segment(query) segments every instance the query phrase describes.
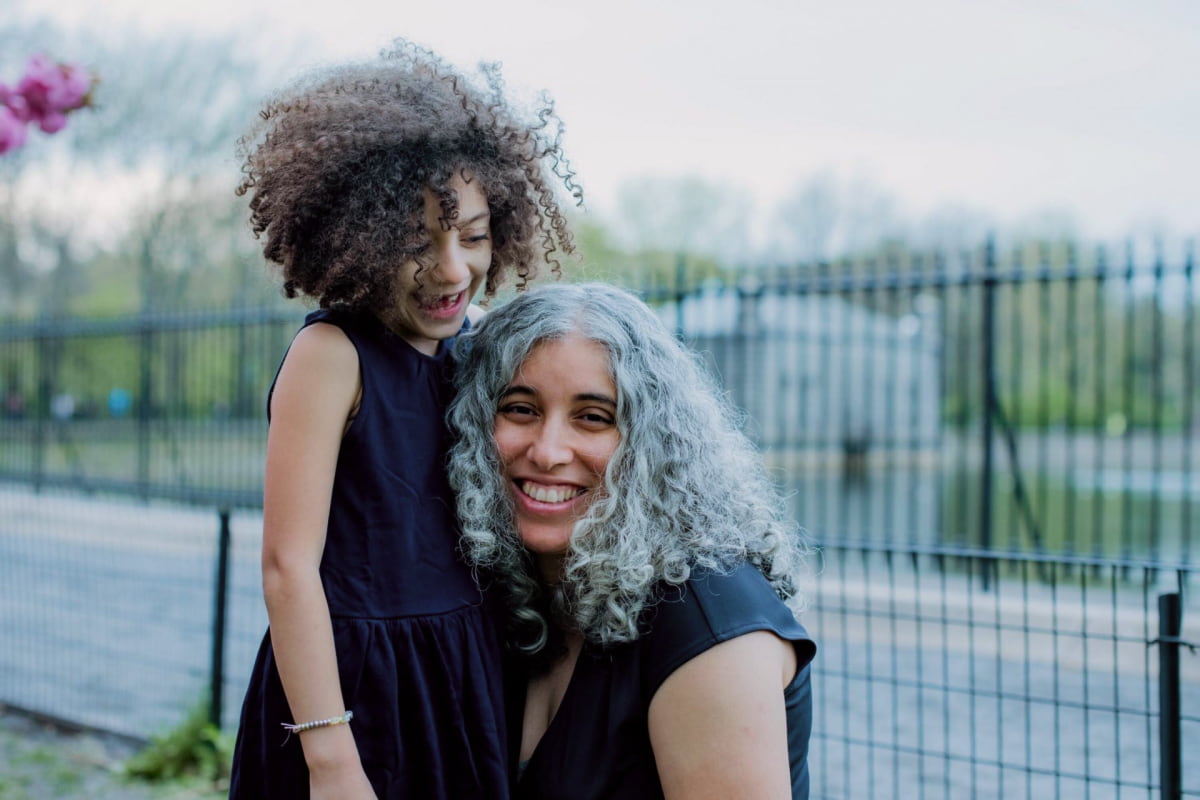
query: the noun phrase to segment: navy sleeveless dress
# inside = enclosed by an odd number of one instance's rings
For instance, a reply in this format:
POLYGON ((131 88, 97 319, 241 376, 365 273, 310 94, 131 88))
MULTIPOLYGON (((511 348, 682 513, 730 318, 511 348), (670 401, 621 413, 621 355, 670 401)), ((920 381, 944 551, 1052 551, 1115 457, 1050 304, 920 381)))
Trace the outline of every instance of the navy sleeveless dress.
MULTIPOLYGON (((328 531, 320 571, 330 609, 343 698, 354 715, 351 727, 366 772, 380 800, 507 798, 510 771, 503 696, 499 607, 484 598, 472 575, 457 557, 457 522, 444 466, 449 436, 443 417, 452 391, 450 342, 444 342, 435 357, 424 356, 370 315, 323 310, 307 315, 305 326, 319 321, 337 325, 357 348, 362 382, 361 405, 341 444, 333 488, 328 531)), ((293 721, 279 677, 268 632, 258 653, 245 699, 235 750, 230 791, 231 800, 295 800, 308 797, 308 774, 298 736, 288 737, 280 723, 293 721)))
POLYGON ((783 691, 793 800, 807 800, 809 793, 808 746, 812 723, 812 696, 809 667, 817 646, 757 569, 744 562, 727 574, 698 569, 685 584, 664 587, 663 598, 643 618, 642 635, 635 641, 605 648, 585 643, 557 711, 523 770, 513 797, 531 800, 662 800, 663 795, 649 735, 648 714, 650 703, 661 684, 681 665, 719 643, 753 631, 767 630, 794 644, 798 660, 796 676, 783 691))

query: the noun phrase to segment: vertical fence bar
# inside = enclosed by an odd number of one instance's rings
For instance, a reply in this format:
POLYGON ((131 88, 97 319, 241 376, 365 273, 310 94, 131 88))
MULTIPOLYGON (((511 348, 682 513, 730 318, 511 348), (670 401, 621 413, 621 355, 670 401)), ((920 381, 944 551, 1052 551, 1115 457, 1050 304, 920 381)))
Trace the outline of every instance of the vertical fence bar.
POLYGON ((39 327, 37 338, 36 363, 37 380, 35 400, 31 411, 34 419, 33 462, 33 484, 35 491, 40 491, 45 477, 46 463, 47 438, 53 378, 50 371, 51 355, 50 325, 44 321, 39 327))
POLYGON ((682 251, 676 254, 674 278, 675 325, 676 335, 681 338, 686 337, 684 310, 684 301, 687 294, 686 284, 687 278, 687 255, 682 251))
POLYGON ((1107 291, 1108 263, 1107 250, 1102 246, 1097 249, 1095 260, 1095 289, 1093 303, 1094 379, 1095 411, 1092 429, 1095 448, 1093 462, 1094 485, 1092 495, 1092 556, 1099 559, 1103 553, 1116 551, 1106 539, 1105 514, 1106 493, 1103 488, 1106 463, 1105 442, 1107 438, 1107 426, 1110 410, 1106 383, 1109 379, 1106 334, 1109 324, 1105 295, 1107 291))
POLYGON ((230 544, 230 509, 219 509, 219 529, 216 570, 216 580, 214 590, 214 610, 211 647, 210 720, 218 730, 221 726, 222 712, 224 649, 226 622, 226 610, 230 544))
POLYGON ((1165 395, 1164 390, 1164 314, 1162 294, 1165 268, 1161 241, 1156 246, 1153 272, 1154 288, 1151 306, 1151 341, 1150 358, 1152 405, 1150 414, 1153 487, 1149 501, 1149 537, 1148 548, 1152 559, 1162 558, 1161 549, 1162 500, 1161 483, 1163 472, 1163 436, 1165 395))
POLYGON ((143 324, 139 336, 139 400, 137 404, 138 421, 137 426, 137 483, 143 497, 149 497, 151 477, 151 420, 152 412, 153 374, 152 368, 153 326, 149 320, 143 319, 143 324))
MULTIPOLYGON (((998 401, 995 370, 995 323, 996 266, 994 237, 989 236, 985 244, 983 269, 982 298, 981 347, 983 409, 982 428, 982 461, 980 495, 980 544, 983 549, 990 550, 992 546, 993 464, 993 426, 995 405, 998 401)), ((982 588, 988 591, 990 579, 988 571, 992 564, 981 561, 982 575, 982 588)))
MULTIPOLYGON (((1196 303, 1189 301, 1186 306, 1185 315, 1183 358, 1183 429, 1184 444, 1182 449, 1184 485, 1193 487, 1192 443, 1196 435, 1197 421, 1196 384, 1194 373, 1197 360, 1195 354, 1196 338, 1195 333, 1196 303)), ((1181 562, 1192 563, 1192 492, 1184 492, 1182 501, 1181 562)), ((1186 251, 1184 269, 1185 297, 1196 298, 1196 288, 1193 280, 1194 270, 1194 243, 1189 242, 1186 251)))
MULTIPOLYGON (((1057 319, 1053 305, 1054 283, 1051 267, 1053 254, 1048 244, 1042 243, 1036 247, 1035 267, 1038 285, 1037 338, 1037 393, 1038 397, 1036 417, 1039 434, 1037 438, 1037 502, 1035 510, 1038 517, 1048 525, 1053 518, 1050 512, 1053 503, 1052 490, 1049 479, 1051 472, 1051 461, 1050 434, 1054 429, 1052 422, 1054 411, 1051 402, 1052 391, 1050 383, 1053 372, 1052 339, 1052 321, 1057 319)), ((1057 538, 1053 541, 1039 541, 1038 548, 1040 552, 1057 550, 1057 538)))
POLYGON ((1161 800, 1179 800, 1182 796, 1181 712, 1179 649, 1182 617, 1181 597, 1179 593, 1165 593, 1158 596, 1159 626, 1157 642, 1159 663, 1159 732, 1161 800))
POLYGON ((1122 302, 1126 308, 1123 316, 1121 353, 1123 365, 1121 380, 1122 396, 1120 401, 1124 420, 1121 442, 1121 461, 1122 483, 1120 499, 1121 519, 1118 550, 1121 559, 1126 562, 1132 558, 1133 544, 1133 488, 1132 483, 1134 468, 1133 452, 1134 448, 1133 437, 1136 421, 1134 406, 1134 388, 1136 381, 1134 373, 1136 342, 1134 326, 1135 322, 1134 284, 1136 260, 1132 240, 1126 244, 1122 302))
POLYGON ((1065 348, 1066 363, 1065 434, 1064 473, 1067 477, 1063 491, 1063 511, 1062 552, 1072 554, 1081 549, 1076 517, 1078 489, 1074 481, 1076 449, 1076 442, 1079 432, 1078 424, 1079 420, 1077 402, 1082 394, 1080 382, 1079 347, 1082 336, 1078 328, 1079 263, 1075 246, 1069 243, 1066 248, 1065 259, 1066 274, 1064 280, 1066 311, 1065 331, 1060 341, 1065 348))

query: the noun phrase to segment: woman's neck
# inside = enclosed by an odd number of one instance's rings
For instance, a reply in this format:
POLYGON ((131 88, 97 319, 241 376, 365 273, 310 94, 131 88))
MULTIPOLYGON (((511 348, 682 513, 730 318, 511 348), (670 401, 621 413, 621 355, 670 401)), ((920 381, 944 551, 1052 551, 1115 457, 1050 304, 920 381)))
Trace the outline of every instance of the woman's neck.
POLYGON ((535 563, 543 584, 550 591, 557 590, 562 581, 565 558, 565 554, 547 554, 537 553, 535 557, 535 563))
POLYGON ((524 761, 530 758, 556 715, 570 685, 583 644, 583 637, 578 631, 563 631, 561 635, 565 650, 556 658, 547 671, 531 677, 527 686, 520 759, 524 761))

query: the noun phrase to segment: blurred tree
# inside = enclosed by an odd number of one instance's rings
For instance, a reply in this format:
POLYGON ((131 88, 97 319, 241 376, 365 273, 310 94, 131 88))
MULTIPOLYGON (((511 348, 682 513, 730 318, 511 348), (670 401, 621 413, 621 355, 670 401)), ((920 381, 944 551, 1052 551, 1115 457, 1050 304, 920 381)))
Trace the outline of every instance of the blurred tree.
POLYGON ((744 258, 750 247, 750 232, 753 208, 752 198, 746 190, 695 176, 646 176, 625 181, 618 190, 618 225, 623 237, 637 252, 689 253, 731 262, 744 258))
POLYGON ((904 227, 897 215, 895 198, 871 181, 861 178, 847 184, 839 183, 830 173, 822 172, 798 181, 776 206, 769 240, 773 260, 777 262, 811 264, 877 253, 904 237, 904 227))
POLYGON ((832 249, 841 211, 836 185, 829 174, 819 174, 797 184, 779 203, 776 213, 776 223, 772 229, 771 242, 775 257, 779 261, 810 263, 827 260, 833 256, 832 249))
POLYGON ((235 197, 225 176, 191 175, 172 182, 156 202, 147 204, 134 214, 129 234, 121 244, 128 263, 137 264, 141 298, 150 298, 155 309, 180 309, 190 307, 223 307, 267 304, 281 297, 276 280, 264 266, 259 248, 247 228, 244 200, 235 197))
MULTIPOLYGON (((42 147, 8 154, 0 165, 0 182, 9 190, 3 199, 6 224, 0 225, 0 283, 14 292, 0 313, 27 312, 31 305, 44 312, 69 309, 89 290, 87 265, 116 240, 132 258, 129 291, 147 308, 160 302, 153 292, 162 289, 177 303, 182 260, 211 259, 225 247, 199 246, 166 220, 184 218, 186 209, 194 213, 193 191, 211 195, 210 186, 222 184, 231 198, 238 176, 234 153, 237 137, 249 126, 281 60, 258 61, 257 50, 245 36, 149 35, 128 31, 118 39, 97 37, 83 30, 66 30, 43 21, 0 16, 0 53, 37 51, 78 53, 102 81, 96 108, 42 147), (95 186, 123 186, 126 190, 96 197, 95 186), (38 263, 29 263, 28 253, 37 254, 38 263)), ((190 218, 191 225, 206 229, 214 240, 230 240, 232 229, 245 236, 244 214, 233 217, 233 201, 213 219, 190 218)), ((224 265, 227 270, 241 269, 234 260, 224 265)))

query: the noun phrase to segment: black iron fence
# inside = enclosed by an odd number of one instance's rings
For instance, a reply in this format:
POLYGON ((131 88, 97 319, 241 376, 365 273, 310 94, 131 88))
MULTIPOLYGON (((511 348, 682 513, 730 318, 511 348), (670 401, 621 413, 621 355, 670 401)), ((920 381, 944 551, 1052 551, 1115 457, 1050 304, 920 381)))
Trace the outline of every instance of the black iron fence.
POLYGON ((265 442, 265 397, 274 372, 303 315, 296 310, 236 309, 223 311, 139 316, 105 320, 43 319, 33 323, 0 325, 0 374, 4 403, 0 424, 0 478, 40 487, 59 487, 88 492, 100 491, 213 506, 258 507, 265 442))
POLYGON ((820 686, 815 691, 814 796, 826 798, 1006 798, 1191 797, 1200 795, 1200 661, 1185 649, 1200 635, 1193 601, 1186 630, 1181 624, 1180 603, 1196 573, 1194 568, 1060 556, 1006 555, 959 548, 849 544, 826 547, 825 574, 819 579, 809 622, 820 643, 820 686))
MULTIPOLYGON (((1048 250, 1001 253, 989 246, 972 253, 922 258, 901 254, 853 263, 757 270, 692 284, 685 263, 671 284, 636 287, 717 370, 825 561, 806 621, 820 642, 813 792, 818 797, 1200 796, 1198 659, 1187 646, 1200 640, 1193 576, 1200 487, 1192 452, 1198 441, 1196 286, 1191 253, 1174 261, 1048 250)), ((240 308, 216 313, 0 325, 0 571, 0 702, 140 737, 167 726, 200 701, 229 727, 265 620, 258 588, 257 551, 266 387, 303 313, 240 308)))
MULTIPOLYGON (((674 285, 639 287, 671 326, 709 357, 783 482, 793 487, 796 516, 822 540, 857 539, 1191 563, 1200 514, 1195 447, 1200 438, 1200 340, 1195 319, 1199 290, 1190 253, 1178 262, 1116 263, 1102 251, 1083 261, 1075 252, 998 255, 989 247, 954 257, 888 259, 800 268, 762 269, 691 285, 684 267, 674 285)), ((0 478, 23 483, 253 508, 261 481, 265 391, 302 314, 298 311, 241 310, 105 320, 48 320, 0 326, 0 478)))

